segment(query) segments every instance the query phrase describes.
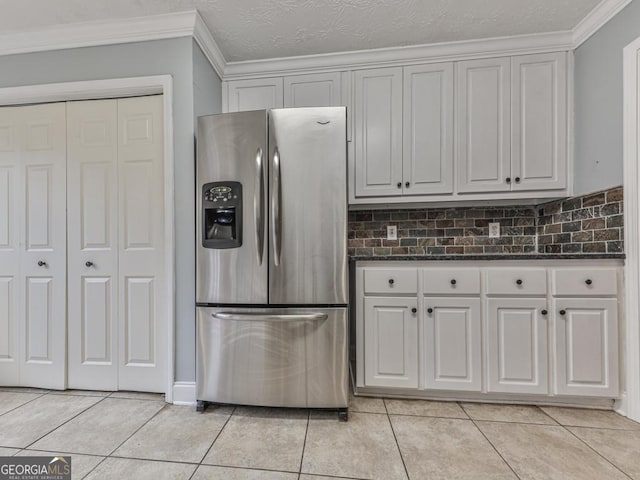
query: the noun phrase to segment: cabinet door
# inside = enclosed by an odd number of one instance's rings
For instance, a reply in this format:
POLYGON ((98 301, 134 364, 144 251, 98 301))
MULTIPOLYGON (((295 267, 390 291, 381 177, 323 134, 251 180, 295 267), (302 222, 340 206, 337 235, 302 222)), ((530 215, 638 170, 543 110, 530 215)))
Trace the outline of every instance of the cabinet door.
POLYGON ((497 192, 510 190, 510 141, 510 58, 498 58, 458 62, 457 67, 457 89, 458 95, 457 122, 458 192, 497 192))
POLYGON ((488 392, 548 394, 547 365, 548 351, 547 344, 548 333, 547 318, 541 312, 547 309, 547 302, 545 298, 496 298, 488 300, 487 309, 488 383, 488 392))
POLYGON ((117 349, 118 325, 117 250, 118 228, 117 205, 118 196, 117 165, 118 130, 117 125, 117 99, 106 100, 71 102, 67 105, 68 185, 67 193, 68 257, 68 387, 73 389, 104 390, 117 390, 118 372, 117 349))
POLYGON ((512 164, 513 190, 531 190, 562 189, 566 188, 567 165, 567 68, 566 52, 512 57, 512 164))
POLYGON ((555 344, 556 394, 567 395, 600 396, 611 398, 618 396, 618 316, 616 299, 571 298, 573 299, 555 299, 555 344))
POLYGON ((263 110, 273 108, 283 108, 283 79, 279 77, 271 78, 228 81, 228 112, 232 112, 258 110, 263 110))
POLYGON ((453 193, 453 63, 423 65, 404 68, 403 113, 404 117, 403 126, 403 193, 419 195, 453 193))
POLYGON ((336 73, 316 74, 289 76, 284 78, 284 107, 317 107, 340 106, 345 104, 341 100, 341 74, 337 71, 336 73))
POLYGON ((355 197, 400 195, 402 191, 403 174, 402 169, 402 68, 382 68, 354 72, 355 104, 354 110, 355 130, 354 134, 355 148, 355 197))
POLYGON ((413 308, 417 309, 417 299, 413 298, 378 297, 365 297, 364 304, 365 386, 414 388, 418 388, 418 341, 417 314, 412 312, 413 308))
POLYGON ((482 386, 481 371, 481 311, 479 298, 439 298, 425 297, 425 324, 423 344, 424 357, 425 389, 474 391, 480 391, 482 386))

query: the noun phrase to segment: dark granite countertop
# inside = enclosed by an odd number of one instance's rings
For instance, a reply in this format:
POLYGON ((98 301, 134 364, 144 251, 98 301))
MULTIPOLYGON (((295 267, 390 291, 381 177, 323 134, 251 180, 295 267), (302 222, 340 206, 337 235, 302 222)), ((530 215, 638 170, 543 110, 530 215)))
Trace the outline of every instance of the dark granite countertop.
POLYGON ((625 253, 594 253, 592 254, 499 254, 465 255, 419 255, 413 256, 409 255, 371 256, 351 256, 350 261, 441 261, 445 260, 450 261, 467 261, 490 260, 504 261, 505 260, 584 260, 607 259, 625 259, 625 253))

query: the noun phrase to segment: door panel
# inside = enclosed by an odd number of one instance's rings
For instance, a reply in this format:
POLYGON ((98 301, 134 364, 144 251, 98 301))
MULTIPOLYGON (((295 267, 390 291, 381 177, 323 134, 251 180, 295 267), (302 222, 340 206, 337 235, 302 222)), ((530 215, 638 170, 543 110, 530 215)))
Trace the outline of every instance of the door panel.
POLYGON ((344 107, 310 108, 271 110, 269 116, 270 205, 269 300, 271 304, 295 304, 340 305, 347 304, 347 251, 346 112, 344 107))
POLYGON ((232 81, 228 82, 228 112, 234 112, 264 110, 274 108, 282 108, 283 104, 283 78, 267 78, 265 79, 253 79, 232 81))
POLYGON ((480 391, 482 385, 481 372, 481 343, 480 298, 439 298, 425 297, 425 307, 426 311, 424 337, 425 367, 425 389, 480 391))
POLYGON ((556 361, 556 390, 557 394, 599 396, 614 399, 618 394, 618 316, 616 299, 603 299, 584 298, 580 299, 555 299, 556 325, 555 329, 556 337, 555 353, 556 361))
POLYGON ((118 115, 118 237, 118 285, 120 326, 118 336, 119 363, 118 374, 118 389, 163 392, 166 387, 168 341, 167 336, 167 314, 163 299, 168 294, 166 287, 164 228, 164 180, 162 96, 117 99, 118 115))
POLYGON ((202 191, 205 183, 223 181, 236 181, 242 184, 243 217, 242 222, 242 245, 238 248, 212 249, 203 247, 203 216, 196 220, 196 303, 247 304, 268 304, 268 288, 267 195, 268 185, 267 120, 266 111, 259 111, 201 117, 198 124, 196 203, 198 213, 202 210, 202 191), (262 257, 258 256, 261 239, 262 243, 262 257), (258 222, 261 212, 263 222, 258 222), (262 168, 262 176, 258 173, 262 168))
POLYGON ((510 58, 495 59, 463 61, 457 63, 458 93, 457 121, 458 163, 458 192, 510 191, 511 186, 505 179, 510 176, 510 100, 510 58))
POLYGON ((543 298, 535 299, 515 298, 510 299, 489 299, 487 312, 488 340, 488 391, 494 392, 548 394, 548 361, 547 343, 548 333, 547 320, 540 312, 547 308, 547 300, 543 298))
POLYGON ((345 104, 341 100, 341 76, 340 72, 330 73, 288 76, 284 77, 284 108, 297 107, 320 107, 339 106, 345 104))
POLYGON ((417 300, 409 298, 377 297, 364 297, 364 310, 365 386, 417 388, 418 384, 418 343, 417 339, 418 323, 416 314, 411 312, 411 308, 417 308, 417 300))
POLYGON ((394 195, 401 195, 403 174, 402 169, 402 67, 354 71, 354 89, 355 95, 354 106, 355 132, 354 136, 355 156, 355 197, 394 195))
POLYGON ((25 280, 22 301, 24 312, 21 317, 20 346, 21 350, 20 385, 59 389, 66 387, 66 272, 67 268, 66 241, 66 107, 64 103, 20 107, 16 114, 24 128, 24 137, 21 157, 25 185, 23 209, 24 215, 23 235, 24 249, 21 258, 21 275, 25 280))
POLYGON ((19 330, 24 309, 21 304, 21 293, 24 287, 20 275, 21 252, 20 241, 23 230, 24 216, 20 210, 24 193, 24 171, 21 159, 21 125, 17 107, 2 107, 0 111, 0 385, 10 386, 19 384, 19 364, 18 360, 19 330))
POLYGON ((403 194, 419 195, 441 193, 452 193, 453 189, 453 90, 454 86, 453 63, 425 65, 404 68, 403 131, 403 194))
POLYGON ((118 220, 117 213, 118 191, 117 168, 117 100, 100 100, 92 101, 70 102, 67 107, 68 151, 67 227, 68 231, 68 279, 69 299, 68 334, 69 342, 68 355, 69 389, 117 390, 117 337, 118 327, 117 256, 118 220))

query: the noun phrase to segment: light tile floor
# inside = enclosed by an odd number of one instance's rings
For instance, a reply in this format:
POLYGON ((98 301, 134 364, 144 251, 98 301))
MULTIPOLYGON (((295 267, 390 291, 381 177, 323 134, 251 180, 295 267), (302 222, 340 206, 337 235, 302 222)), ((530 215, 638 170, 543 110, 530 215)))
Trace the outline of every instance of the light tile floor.
POLYGON ((148 394, 71 391, 60 392, 32 389, 0 389, 0 456, 71 454, 74 479, 103 480, 117 479, 156 480, 315 480, 348 479, 387 480, 460 479, 539 479, 543 480, 640 479, 640 425, 609 411, 561 408, 351 397, 349 423, 341 423, 333 412, 224 406, 210 408, 202 415, 193 408, 165 404, 161 395, 148 394))

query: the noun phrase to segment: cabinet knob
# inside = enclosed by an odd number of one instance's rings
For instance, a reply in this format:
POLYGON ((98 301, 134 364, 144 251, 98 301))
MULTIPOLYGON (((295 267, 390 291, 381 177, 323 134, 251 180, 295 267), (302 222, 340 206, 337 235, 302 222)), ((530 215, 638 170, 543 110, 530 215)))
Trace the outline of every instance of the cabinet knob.
POLYGON ((522 285, 523 283, 524 282, 520 279, 517 279, 516 282, 517 285, 522 285))
POLYGON ((456 285, 457 281, 455 279, 451 279, 451 282, 450 280, 451 285, 456 285))
POLYGON ((567 312, 563 309, 564 310, 560 310, 559 313, 560 315, 564 316, 566 313, 567 312))
POLYGON ((416 309, 415 307, 411 309, 411 312, 415 314, 416 312, 417 314, 417 307, 416 309))
POLYGON ((433 308, 428 308, 427 311, 428 315, 429 314, 433 313, 433 308))
POLYGON ((47 263, 44 261, 41 260, 37 262, 37 265, 41 267, 43 267, 47 266, 47 263))
POLYGON ((516 183, 520 183, 521 180, 520 177, 515 177, 515 181, 516 183))
POLYGON ((511 178, 509 177, 506 178, 506 183, 509 184, 511 183, 511 178))
POLYGON ((545 316, 549 313, 548 312, 546 309, 542 309, 544 310, 541 310, 541 314, 544 316, 545 316))
POLYGON ((392 278, 388 280, 389 285, 393 285, 394 283, 394 279, 392 278))
POLYGON ((88 260, 85 264, 86 267, 92 267, 94 265, 93 262, 89 261, 88 260))
POLYGON ((397 186, 398 189, 402 188, 402 184, 403 183, 399 182, 398 181, 397 186))
POLYGON ((587 279, 586 281, 585 279, 585 283, 588 285, 591 285, 593 283, 591 279, 587 279))
POLYGON ((409 188, 410 186, 410 182, 406 182, 405 185, 406 188, 409 188))

